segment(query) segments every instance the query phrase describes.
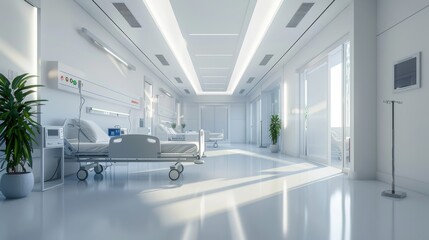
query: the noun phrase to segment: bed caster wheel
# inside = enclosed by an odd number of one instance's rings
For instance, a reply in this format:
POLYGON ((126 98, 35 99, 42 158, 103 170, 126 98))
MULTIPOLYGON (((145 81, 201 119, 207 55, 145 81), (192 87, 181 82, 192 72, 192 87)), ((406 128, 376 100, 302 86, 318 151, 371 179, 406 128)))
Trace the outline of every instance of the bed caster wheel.
POLYGON ((196 157, 197 160, 200 160, 201 158, 198 154, 196 157))
POLYGON ((79 169, 77 173, 77 178, 81 181, 83 181, 87 179, 88 175, 88 171, 85 169, 79 169))
POLYGON ((95 173, 98 174, 102 173, 104 169, 102 165, 101 164, 97 164, 94 168, 95 173))
POLYGON ((216 141, 213 145, 214 148, 218 148, 218 143, 216 141))
POLYGON ((171 169, 169 173, 169 177, 172 181, 176 181, 180 176, 180 172, 176 169, 171 169))
POLYGON ((180 174, 184 171, 184 166, 180 163, 176 165, 176 169, 178 170, 180 174))

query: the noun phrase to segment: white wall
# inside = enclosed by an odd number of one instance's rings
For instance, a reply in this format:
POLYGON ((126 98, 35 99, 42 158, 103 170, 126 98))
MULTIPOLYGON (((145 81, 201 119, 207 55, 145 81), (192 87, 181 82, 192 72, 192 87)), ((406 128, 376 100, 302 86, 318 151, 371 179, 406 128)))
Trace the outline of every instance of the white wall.
MULTIPOLYGON (((25 73, 29 73, 37 76, 37 10, 25 2, 23 1, 0 1, 0 73, 9 78, 25 73)), ((33 154, 33 158, 37 158, 37 154, 33 154)), ((33 78, 32 82, 36 82, 38 80, 33 78)), ((0 157, 4 154, 0 153, 0 157)), ((0 175, 4 173, 5 172, 1 172, 0 175)))
POLYGON ((0 28, 0 72, 9 78, 8 71, 11 70, 15 72, 15 76, 26 72, 37 76, 37 10, 30 5, 23 1, 0 1, 0 28))
MULTIPOLYGON (((175 95, 173 91, 160 80, 127 49, 105 29, 72 0, 42 0, 41 7, 41 80, 42 84, 46 84, 47 78, 46 61, 59 61, 84 73, 87 79, 133 95, 143 97, 144 79, 149 80, 153 85, 153 95, 163 94, 158 90, 162 87, 175 95), (126 60, 136 66, 137 71, 130 71, 126 67, 104 51, 101 50, 80 35, 78 31, 81 27, 85 27, 104 42, 126 60)), ((79 102, 78 95, 46 87, 41 92, 41 97, 48 100, 47 104, 42 109, 42 124, 51 125, 62 125, 65 118, 78 118, 79 102)), ((131 125, 127 118, 120 118, 90 114, 83 111, 82 118, 94 120, 104 129, 117 125, 129 128, 133 131, 137 130, 138 123, 137 118, 143 116, 143 108, 131 111, 131 125)), ((128 107, 105 102, 96 98, 86 97, 85 107, 90 106, 121 112, 130 112, 128 107)), ((74 169, 69 169, 66 173, 74 173, 74 169)), ((158 122, 155 114, 154 125, 158 122)), ((156 114, 156 105, 153 110, 156 114)))
POLYGON ((184 112, 183 111, 184 118, 183 120, 186 124, 186 129, 198 130, 201 126, 200 119, 200 105, 226 105, 229 107, 228 124, 229 132, 228 134, 229 138, 229 142, 234 143, 246 143, 246 99, 242 97, 224 96, 195 96, 193 97, 189 97, 183 98, 183 102, 184 112))
POLYGON ((376 1, 370 0, 354 0, 352 5, 353 7, 353 24, 351 33, 351 145, 350 153, 351 157, 350 176, 356 179, 371 180, 376 178, 377 144, 376 138, 377 124, 376 89, 377 67, 376 54, 377 50, 376 35, 376 1))
POLYGON ((377 178, 387 182, 391 182, 391 107, 381 102, 386 99, 393 99, 403 101, 403 104, 395 107, 396 147, 396 166, 397 184, 409 188, 429 194, 429 180, 428 175, 429 163, 428 159, 429 113, 427 105, 429 101, 429 85, 428 81, 429 71, 429 62, 427 57, 429 53, 429 34, 427 30, 427 24, 429 20, 429 8, 424 8, 429 5, 429 0, 404 1, 378 0, 378 13, 377 62, 378 70, 377 99, 378 117, 377 132, 378 136, 377 167, 377 178), (394 94, 393 89, 393 63, 420 51, 422 52, 421 71, 422 88, 394 94))

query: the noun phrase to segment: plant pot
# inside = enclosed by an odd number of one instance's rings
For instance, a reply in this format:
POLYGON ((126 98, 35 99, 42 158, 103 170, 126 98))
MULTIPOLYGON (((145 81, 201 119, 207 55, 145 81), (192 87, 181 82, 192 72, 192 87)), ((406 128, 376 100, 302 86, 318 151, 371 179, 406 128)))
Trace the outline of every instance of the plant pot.
POLYGON ((271 152, 274 153, 278 153, 279 151, 279 145, 277 144, 271 144, 270 147, 271 152))
POLYGON ((26 197, 32 190, 34 186, 34 177, 32 172, 28 172, 26 173, 12 173, 14 174, 7 173, 3 175, 1 179, 0 188, 4 196, 9 199, 13 199, 26 197))

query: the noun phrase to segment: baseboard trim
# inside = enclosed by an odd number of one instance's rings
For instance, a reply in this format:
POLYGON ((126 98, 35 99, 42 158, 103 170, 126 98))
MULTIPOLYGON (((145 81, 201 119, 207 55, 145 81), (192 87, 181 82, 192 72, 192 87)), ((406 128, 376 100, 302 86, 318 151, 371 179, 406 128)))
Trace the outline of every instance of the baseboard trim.
MULTIPOLYGON (((427 183, 401 176, 396 176, 395 178, 395 182, 397 186, 428 195, 429 195, 429 184, 427 183)), ((386 183, 391 184, 392 180, 391 174, 389 173, 385 173, 377 171, 376 175, 377 179, 378 180, 386 183)))

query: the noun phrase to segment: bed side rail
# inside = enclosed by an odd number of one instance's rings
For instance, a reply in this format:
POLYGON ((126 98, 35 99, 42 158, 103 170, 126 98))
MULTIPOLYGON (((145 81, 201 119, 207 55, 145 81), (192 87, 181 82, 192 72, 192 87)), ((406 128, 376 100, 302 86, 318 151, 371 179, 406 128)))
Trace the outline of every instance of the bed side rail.
POLYGON ((153 136, 137 134, 128 134, 130 135, 125 135, 113 137, 110 139, 109 148, 109 157, 112 158, 157 158, 160 156, 161 148, 160 142, 158 138, 153 136))

